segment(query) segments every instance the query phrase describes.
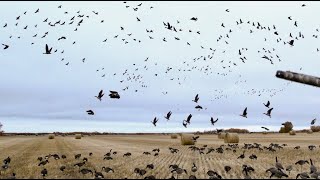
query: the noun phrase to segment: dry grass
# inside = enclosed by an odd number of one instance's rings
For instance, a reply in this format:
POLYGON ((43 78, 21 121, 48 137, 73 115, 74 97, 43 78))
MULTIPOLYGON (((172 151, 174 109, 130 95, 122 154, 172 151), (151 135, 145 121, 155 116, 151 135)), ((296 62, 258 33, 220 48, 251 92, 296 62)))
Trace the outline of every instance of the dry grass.
MULTIPOLYGON (((297 133, 295 137, 288 134, 268 134, 267 136, 260 134, 239 134, 241 141, 241 146, 245 143, 260 143, 263 145, 268 145, 272 142, 281 144, 285 142, 288 146, 274 153, 267 151, 247 150, 245 159, 236 159, 243 151, 238 149, 236 153, 230 151, 226 151, 222 154, 214 153, 201 155, 197 153, 190 151, 189 146, 182 146, 179 141, 174 141, 166 135, 121 136, 123 135, 94 136, 86 137, 80 141, 71 136, 62 137, 58 136, 48 142, 48 136, 18 136, 10 137, 6 136, 0 137, 0 161, 10 156, 11 160, 10 168, 0 175, 0 180, 9 177, 14 171, 17 175, 16 178, 33 178, 42 179, 40 172, 43 168, 38 166, 37 157, 56 153, 60 155, 65 154, 67 159, 56 160, 49 158, 50 163, 44 166, 48 171, 48 176, 45 178, 60 179, 64 178, 69 179, 92 179, 92 175, 81 175, 73 165, 81 161, 73 159, 75 154, 80 153, 89 160, 84 167, 94 170, 101 171, 101 167, 106 166, 112 167, 116 173, 104 173, 105 178, 143 178, 145 177, 136 176, 133 172, 134 167, 145 168, 147 164, 153 163, 156 169, 148 170, 146 175, 154 175, 156 178, 163 179, 171 178, 171 174, 168 168, 169 164, 177 164, 188 171, 188 175, 183 174, 179 176, 180 179, 189 177, 189 175, 194 174, 198 179, 203 178, 207 179, 208 177, 204 172, 211 170, 217 171, 224 178, 245 178, 241 171, 242 164, 248 164, 255 168, 255 172, 251 174, 251 178, 265 178, 269 179, 270 174, 264 171, 275 164, 275 155, 284 166, 293 165, 293 169, 288 178, 294 178, 300 172, 300 166, 293 164, 298 160, 312 158, 319 170, 320 161, 319 152, 320 138, 319 133, 308 134, 304 133, 297 133), (103 155, 107 153, 111 149, 118 152, 112 161, 103 160, 103 155), (195 174, 191 172, 192 162, 195 162, 199 169, 195 174), (176 148, 180 150, 176 155, 169 152, 168 147, 176 148), (159 156, 155 157, 152 152, 153 148, 160 148, 159 156), (308 150, 307 146, 312 144, 317 145, 316 149, 312 151, 308 150), (258 160, 252 160, 247 157, 252 154, 257 154, 258 160), (231 166, 232 170, 227 174, 224 170, 225 165, 231 166), (127 152, 132 152, 132 157, 123 157, 122 155, 127 152), (58 168, 62 165, 66 166, 65 172, 61 172, 58 168), (151 152, 152 154, 148 156, 141 154, 146 151, 151 152), (298 145, 302 148, 298 150, 292 149, 298 145), (93 152, 93 156, 89 157, 89 152, 93 152)), ((224 143, 215 135, 201 135, 197 142, 197 148, 206 144, 210 147, 217 148, 224 143)), ((309 171, 310 166, 306 165, 302 167, 302 172, 309 171)))
POLYGON ((218 134, 218 139, 224 139, 226 134, 225 132, 222 132, 218 134))

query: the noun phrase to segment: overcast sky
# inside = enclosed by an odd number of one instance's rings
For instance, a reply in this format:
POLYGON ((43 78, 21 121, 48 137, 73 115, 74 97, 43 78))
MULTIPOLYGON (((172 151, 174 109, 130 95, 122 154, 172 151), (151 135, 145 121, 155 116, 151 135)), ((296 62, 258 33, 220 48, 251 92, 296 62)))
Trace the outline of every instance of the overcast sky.
POLYGON ((320 24, 315 20, 319 19, 320 2, 305 2, 306 6, 302 7, 303 2, 140 2, 91 2, 0 2, 0 43, 9 45, 8 49, 0 49, 0 122, 4 125, 3 130, 10 132, 96 131, 103 132, 164 132, 206 130, 221 128, 246 128, 252 131, 262 130, 261 125, 277 131, 283 122, 292 121, 296 129, 308 128, 312 119, 319 118, 319 88, 296 83, 292 83, 275 77, 277 70, 289 70, 319 77, 320 53, 319 38, 313 37, 319 35, 320 24), (268 110, 263 104, 269 100, 273 109, 271 118, 263 114, 268 110), (182 126, 182 122, 191 112, 193 116, 190 124, 187 129, 182 126), (109 90, 119 91, 121 99, 112 99, 108 97, 109 90), (192 101, 197 93, 200 98, 198 104, 204 107, 202 111, 195 110, 196 103, 192 101), (58 51, 49 55, 44 54, 46 44, 58 51), (176 26, 178 33, 165 28, 163 22, 176 26), (95 97, 102 88, 106 92, 101 102, 95 97), (248 106, 248 119, 238 116, 248 106), (169 110, 173 112, 170 121, 166 121, 164 117, 169 110), (210 117, 220 118, 214 127, 210 123, 210 117), (270 27, 271 31, 256 29, 258 21, 262 27, 270 27), (272 56, 273 64, 262 58, 263 55, 272 56), (151 122, 155 116, 160 119, 155 128, 151 122), (91 108, 96 114, 92 117, 85 112, 91 108), (295 39, 294 46, 282 43, 295 39), (129 76, 141 78, 136 80, 128 80, 129 76), (247 60, 243 63, 240 58, 245 56, 247 60), (198 17, 197 21, 189 20, 193 17, 198 17), (272 51, 265 53, 262 48, 272 51), (82 18, 84 23, 77 25, 82 18), (60 20, 54 27, 47 23, 54 24, 60 20), (154 31, 149 34, 145 29, 154 31), (305 38, 299 37, 300 31, 305 38), (66 39, 58 41, 64 35, 66 39), (240 48, 242 55, 237 54, 240 48), (243 23, 238 25, 240 18, 243 23), (166 73, 168 67, 172 69, 166 73), (297 21, 297 27, 293 24, 297 21))

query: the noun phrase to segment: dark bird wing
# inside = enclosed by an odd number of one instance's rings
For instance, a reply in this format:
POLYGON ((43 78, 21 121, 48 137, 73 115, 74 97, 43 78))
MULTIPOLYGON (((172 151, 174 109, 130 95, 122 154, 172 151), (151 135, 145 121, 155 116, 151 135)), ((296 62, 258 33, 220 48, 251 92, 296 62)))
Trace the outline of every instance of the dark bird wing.
POLYGON ((49 48, 47 44, 46 45, 45 49, 47 53, 48 51, 49 53, 49 48))
POLYGON ((102 97, 103 95, 103 91, 102 89, 99 93, 99 97, 102 97))
POLYGON ((272 108, 270 109, 269 109, 267 113, 270 114, 272 113, 270 112, 274 109, 272 108))
POLYGON ((243 112, 243 115, 246 115, 247 113, 247 106, 243 112))
POLYGON ((218 117, 214 122, 215 124, 218 120, 218 117))

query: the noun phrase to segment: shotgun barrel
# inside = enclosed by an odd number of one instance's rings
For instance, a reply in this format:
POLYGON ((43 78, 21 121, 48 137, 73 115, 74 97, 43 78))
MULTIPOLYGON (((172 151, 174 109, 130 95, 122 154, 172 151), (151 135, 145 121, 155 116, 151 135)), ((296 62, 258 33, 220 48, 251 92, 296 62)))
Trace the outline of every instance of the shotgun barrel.
POLYGON ((300 83, 314 86, 319 87, 320 87, 320 78, 318 77, 307 75, 299 73, 297 73, 289 71, 277 71, 276 73, 276 77, 287 80, 300 83))

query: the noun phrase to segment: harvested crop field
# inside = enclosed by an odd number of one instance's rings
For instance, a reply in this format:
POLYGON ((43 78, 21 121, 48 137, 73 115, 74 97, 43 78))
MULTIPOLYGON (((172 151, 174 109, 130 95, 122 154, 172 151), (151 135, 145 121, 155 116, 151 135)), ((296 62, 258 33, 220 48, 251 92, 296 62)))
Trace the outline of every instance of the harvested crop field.
POLYGON ((118 178, 143 178, 153 176, 158 179, 167 179, 173 176, 180 179, 187 178, 191 175, 201 178, 209 179, 209 175, 206 173, 210 170, 214 171, 223 178, 244 178, 249 175, 252 178, 269 178, 271 173, 266 171, 267 169, 275 166, 277 156, 279 161, 283 166, 285 170, 288 165, 294 166, 291 172, 283 170, 290 178, 296 178, 297 174, 303 172, 310 172, 310 164, 298 165, 294 164, 299 160, 308 160, 312 159, 316 168, 320 163, 320 150, 319 152, 320 138, 319 133, 308 134, 304 133, 298 133, 295 137, 288 134, 239 134, 240 140, 239 147, 231 147, 216 135, 200 135, 193 149, 189 146, 182 146, 180 142, 180 137, 177 139, 171 139, 170 135, 119 135, 97 136, 85 136, 81 139, 75 139, 74 136, 57 136, 53 139, 48 139, 48 136, 8 136, 0 137, 0 158, 2 165, 5 158, 10 157, 11 161, 8 169, 1 168, 0 179, 11 177, 13 172, 16 174, 16 178, 42 178, 41 171, 46 168, 48 173, 44 178, 65 178, 69 179, 80 178, 95 178, 95 170, 102 173, 105 179, 118 178), (179 175, 175 172, 170 173, 173 169, 168 166, 177 164, 179 168, 186 169, 187 174, 183 173, 179 175), (261 150, 257 148, 243 148, 245 143, 251 144, 259 142, 261 150), (38 157, 42 157, 44 162, 45 156, 51 154, 48 159, 49 163, 39 166, 38 157), (243 172, 243 164, 251 166, 255 170, 247 173, 243 172), (89 159, 81 168, 73 165, 83 162, 83 158, 89 159), (82 174, 78 169, 90 169, 93 173, 82 174), (102 167, 110 167, 115 171, 108 173, 102 170, 102 167), (268 149, 270 143, 275 143, 279 144, 280 148, 275 145, 268 149), (193 162, 197 168, 197 172, 192 172, 193 162), (248 158, 253 154, 257 156, 257 160, 248 158), (230 166, 231 170, 227 173, 224 166, 230 166), (139 175, 139 171, 133 172, 135 168, 143 169, 139 175), (75 154, 81 154, 80 159, 75 159, 75 154), (146 168, 148 164, 153 164, 154 168, 146 168), (313 145, 317 146, 312 150, 307 147, 313 145), (245 151, 244 158, 237 158, 245 151), (65 166, 64 171, 59 170, 61 166, 65 166), (131 156, 123 156, 130 151, 131 156), (60 158, 63 154, 67 157, 64 159, 60 158), (293 149, 299 145, 301 149, 293 149), (224 149, 222 153, 218 153, 220 149, 224 149), (56 161, 54 154, 59 156, 56 161), (215 149, 209 154, 210 149, 215 149), (160 152, 155 151, 159 148, 160 152), (88 153, 92 153, 91 157, 88 153), (220 148, 220 145, 225 145, 220 148))

